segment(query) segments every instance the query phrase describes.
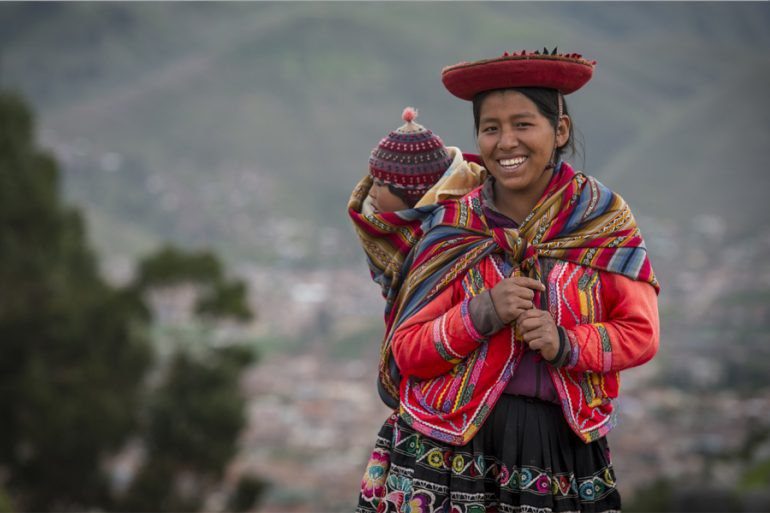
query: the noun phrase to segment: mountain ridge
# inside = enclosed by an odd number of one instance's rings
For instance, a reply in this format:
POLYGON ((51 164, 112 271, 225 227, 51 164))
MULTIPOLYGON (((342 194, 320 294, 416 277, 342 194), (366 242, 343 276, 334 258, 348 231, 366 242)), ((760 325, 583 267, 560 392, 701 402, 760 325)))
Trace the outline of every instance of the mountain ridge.
MULTIPOLYGON (((754 130, 760 139, 768 134, 760 116, 750 116, 752 125, 728 114, 716 120, 709 102, 730 100, 742 114, 767 110, 767 99, 729 93, 730 88, 747 87, 723 79, 732 72, 766 68, 770 37, 761 29, 763 20, 770 21, 770 9, 755 5, 489 4, 412 4, 406 16, 399 6, 383 4, 265 4, 250 5, 82 4, 15 9, 0 4, 0 19, 30 28, 6 33, 0 60, 0 86, 20 88, 38 107, 42 136, 63 159, 68 198, 85 207, 91 220, 101 216, 98 243, 102 254, 136 252, 143 244, 123 242, 110 226, 112 218, 137 230, 133 241, 171 239, 186 245, 216 247, 232 258, 276 259, 280 256, 264 247, 278 243, 266 225, 283 218, 305 236, 305 259, 316 261, 321 227, 335 230, 339 248, 356 245, 344 213, 348 192, 366 171, 367 154, 380 138, 399 124, 399 113, 406 104, 420 108, 422 122, 450 144, 475 152, 469 106, 459 103, 440 86, 440 66, 486 55, 556 43, 563 52, 576 49, 599 62, 592 85, 567 99, 587 151, 573 163, 619 190, 643 216, 662 215, 677 222, 697 211, 698 201, 683 202, 669 169, 685 169, 699 150, 689 132, 711 126, 728 125, 718 135, 730 148, 740 148, 741 131, 754 130), (118 155, 118 168, 104 169, 105 155, 118 155)), ((765 211, 733 209, 713 197, 741 198, 752 184, 761 183, 761 156, 752 142, 730 183, 720 183, 720 193, 705 189, 692 195, 711 198, 715 213, 740 227, 765 211)), ((697 172, 709 177, 719 176, 715 154, 699 163, 697 172)), ((354 251, 341 250, 326 263, 353 258, 354 251)))

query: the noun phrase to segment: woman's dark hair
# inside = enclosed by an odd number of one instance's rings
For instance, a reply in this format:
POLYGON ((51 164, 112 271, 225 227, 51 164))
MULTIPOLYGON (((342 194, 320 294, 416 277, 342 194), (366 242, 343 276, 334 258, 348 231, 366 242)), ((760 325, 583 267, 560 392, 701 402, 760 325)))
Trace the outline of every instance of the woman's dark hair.
MULTIPOLYGON (((533 102, 541 114, 548 119, 549 122, 555 130, 558 125, 558 92, 554 89, 531 87, 522 87, 510 89, 521 93, 533 102)), ((506 90, 507 89, 499 89, 495 90, 484 91, 476 95, 472 100, 475 134, 478 137, 480 117, 480 112, 483 102, 489 94, 506 90)), ((570 123, 570 130, 568 140, 566 144, 556 149, 555 156, 555 161, 558 162, 567 149, 570 155, 575 155, 574 127, 574 123, 570 123)), ((563 115, 569 115, 566 100, 562 97, 563 105, 563 115)))

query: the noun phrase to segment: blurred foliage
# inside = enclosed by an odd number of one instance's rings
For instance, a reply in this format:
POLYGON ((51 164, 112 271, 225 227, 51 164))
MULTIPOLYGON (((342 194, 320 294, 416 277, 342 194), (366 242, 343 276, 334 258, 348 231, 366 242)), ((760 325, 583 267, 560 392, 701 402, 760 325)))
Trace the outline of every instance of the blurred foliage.
POLYGON ((7 489, 20 509, 38 511, 54 509, 68 510, 86 504, 104 504, 108 490, 99 466, 102 456, 118 448, 136 426, 135 413, 139 406, 142 378, 150 363, 150 344, 142 333, 147 317, 131 295, 108 286, 98 275, 95 255, 89 247, 79 213, 60 202, 57 164, 52 158, 35 147, 33 116, 19 96, 0 93, 0 290, 8 291, 0 299, 0 398, 5 414, 0 426, 0 460, 8 473, 7 489))
POLYGON ((0 513, 13 513, 14 509, 10 498, 4 489, 0 486, 0 513))
POLYGON ((176 353, 164 382, 151 397, 143 436, 149 456, 126 495, 120 502, 119 510, 134 511, 187 511, 200 509, 205 498, 220 482, 224 468, 235 452, 235 441, 243 425, 244 399, 239 395, 238 379, 243 369, 252 362, 249 352, 231 348, 210 351, 204 362, 184 353, 176 353))
POLYGON ((770 490, 770 458, 759 462, 748 468, 741 480, 742 483, 741 490, 747 490, 757 489, 762 490, 770 490))
POLYGON ((36 147, 34 119, 24 100, 17 94, 0 92, 0 290, 7 291, 0 296, 0 401, 5 412, 0 427, 0 475, 4 476, 0 508, 27 511, 70 511, 96 508, 110 510, 125 504, 135 511, 188 511, 200 509, 203 500, 221 480, 223 468, 235 450, 235 441, 243 423, 243 402, 237 384, 242 370, 254 361, 252 352, 238 347, 211 348, 204 358, 194 358, 179 350, 166 369, 155 369, 149 332, 152 317, 142 298, 149 289, 182 281, 196 284, 208 291, 198 310, 212 320, 224 318, 248 319, 252 315, 245 302, 246 286, 238 281, 225 281, 219 260, 210 253, 188 253, 167 247, 141 261, 136 280, 124 288, 113 287, 102 279, 79 212, 61 202, 57 162, 36 147), (105 459, 118 453, 129 437, 141 438, 150 455, 126 495, 115 497, 105 459), (162 377, 149 387, 145 378, 151 370, 162 377))
POLYGON ((663 479, 659 479, 645 486, 636 491, 632 499, 624 501, 623 510, 628 513, 642 513, 665 512, 670 511, 671 491, 671 483, 663 479))
POLYGON ((203 316, 219 318, 226 317, 232 317, 240 321, 248 321, 253 319, 253 316, 247 305, 245 300, 247 291, 245 283, 238 281, 218 282, 206 295, 201 298, 196 309, 197 313, 203 316))
POLYGON ((222 279, 222 272, 221 267, 215 256, 207 252, 195 253, 188 253, 173 247, 168 246, 161 249, 153 255, 146 258, 140 264, 136 281, 137 285, 143 288, 172 285, 192 281, 205 284, 214 284, 222 279))
POLYGON ((636 491, 629 501, 624 502, 624 512, 633 513, 666 512, 720 513, 728 511, 735 512, 752 512, 767 511, 770 506, 770 459, 757 455, 762 453, 763 445, 766 449, 770 440, 770 429, 759 421, 754 419, 749 422, 745 436, 737 450, 701 454, 705 460, 700 476, 696 479, 667 477, 657 479, 636 491), (733 488, 725 486, 716 474, 724 469, 726 464, 737 471, 740 476, 737 486, 733 488))
POLYGON ((239 481, 234 495, 232 495, 228 505, 228 510, 235 512, 243 512, 253 509, 259 496, 265 492, 267 486, 265 482, 257 477, 246 476, 239 481))
POLYGON ((183 468, 204 472, 211 468, 222 468, 232 455, 233 443, 242 424, 241 420, 242 400, 239 396, 237 385, 237 377, 243 366, 242 362, 213 353, 205 362, 195 361, 183 353, 177 354, 171 365, 166 381, 154 395, 149 408, 149 422, 146 439, 148 450, 153 458, 167 455, 183 468))
POLYGON ((172 246, 166 246, 141 261, 133 286, 140 291, 161 287, 166 287, 188 283, 194 283, 202 288, 195 309, 196 313, 207 318, 216 319, 230 318, 240 321, 248 321, 253 319, 253 315, 248 306, 246 295, 247 291, 246 284, 240 280, 228 280, 224 277, 221 264, 215 255, 207 251, 197 252, 188 252, 172 246))
POLYGON ((747 511, 755 511, 743 509, 740 498, 734 492, 715 486, 710 486, 705 483, 699 487, 689 483, 671 482, 664 479, 660 479, 637 491, 632 500, 624 503, 623 511, 630 513, 663 513, 667 512, 676 513, 717 513, 747 511))

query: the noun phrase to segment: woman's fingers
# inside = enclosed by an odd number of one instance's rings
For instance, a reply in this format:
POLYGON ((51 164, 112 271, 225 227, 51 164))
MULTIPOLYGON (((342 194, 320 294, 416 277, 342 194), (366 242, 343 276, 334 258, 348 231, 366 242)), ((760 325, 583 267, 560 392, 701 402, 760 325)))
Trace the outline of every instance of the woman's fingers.
POLYGON ((534 299, 534 291, 528 288, 518 286, 514 286, 514 287, 510 289, 510 293, 524 299, 531 301, 534 299))
POLYGON ((516 321, 519 335, 523 341, 527 344, 530 349, 538 351, 547 359, 551 360, 556 357, 559 347, 559 339, 558 330, 552 316, 549 312, 537 309, 533 309, 522 313, 516 321))
POLYGON ((491 298, 495 308, 502 321, 506 323, 514 321, 523 311, 528 310, 534 307, 533 301, 534 293, 530 290, 511 283, 501 282, 491 290, 491 298))
POLYGON ((531 290, 544 291, 545 289, 544 284, 539 281, 532 278, 521 276, 517 276, 515 277, 507 278, 502 281, 508 281, 520 287, 526 288, 531 290))
POLYGON ((517 319, 517 324, 520 330, 523 332, 529 331, 545 324, 550 321, 551 317, 549 312, 542 310, 533 308, 522 313, 517 319))
POLYGON ((531 299, 534 298, 534 290, 530 287, 525 286, 517 281, 520 278, 507 278, 498 283, 495 288, 498 288, 506 294, 509 295, 513 295, 527 299, 531 299))
POLYGON ((538 327, 525 333, 521 333, 521 339, 525 342, 529 344, 536 341, 542 339, 547 338, 548 334, 548 330, 543 326, 538 326, 538 327))
POLYGON ((557 356, 559 347, 558 337, 555 338, 546 331, 538 334, 538 336, 529 341, 525 341, 530 349, 534 351, 538 351, 545 359, 552 360, 557 356))
POLYGON ((500 281, 491 291, 491 299, 500 318, 503 322, 508 323, 515 321, 523 312, 534 309, 535 291, 545 291, 544 285, 538 281, 527 277, 518 276, 510 278, 506 278, 500 281))
POLYGON ((539 337, 528 341, 525 340, 529 348, 534 351, 540 351, 545 347, 546 343, 545 339, 543 337, 539 337))
POLYGON ((521 331, 521 337, 525 342, 530 343, 534 341, 543 337, 544 331, 539 327, 526 332, 521 331))

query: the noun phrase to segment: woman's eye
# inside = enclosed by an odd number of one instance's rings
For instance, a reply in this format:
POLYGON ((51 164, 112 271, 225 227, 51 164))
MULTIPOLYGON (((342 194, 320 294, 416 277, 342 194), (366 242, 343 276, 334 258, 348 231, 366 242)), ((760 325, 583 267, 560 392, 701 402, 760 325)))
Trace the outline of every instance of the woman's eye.
POLYGON ((492 126, 489 126, 484 128, 482 130, 483 133, 488 133, 496 131, 496 127, 492 126))

